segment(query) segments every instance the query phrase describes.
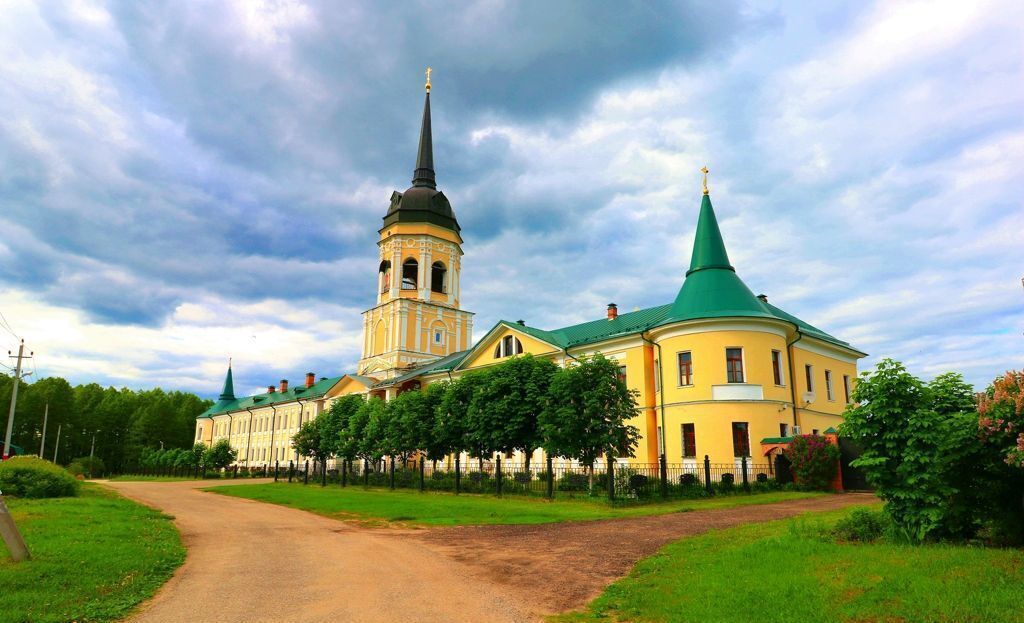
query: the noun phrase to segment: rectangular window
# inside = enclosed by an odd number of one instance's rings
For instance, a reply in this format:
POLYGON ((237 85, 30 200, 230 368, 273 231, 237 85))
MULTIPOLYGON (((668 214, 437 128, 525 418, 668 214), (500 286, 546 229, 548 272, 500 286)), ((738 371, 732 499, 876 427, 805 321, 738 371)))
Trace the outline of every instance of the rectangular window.
POLYGON ((443 332, 439 330, 435 330, 434 335, 434 343, 437 344, 441 344, 443 340, 443 332))
POLYGON ((692 375, 692 356, 690 351, 687 351, 678 353, 679 379, 679 386, 689 386, 693 384, 692 375))
POLYGON ((780 437, 784 438, 789 436, 789 425, 785 423, 780 423, 780 437))
POLYGON ((655 358, 654 363, 654 377, 655 391, 657 392, 661 390, 660 383, 660 367, 659 360, 655 358))
POLYGON ((830 402, 834 400, 833 386, 832 379, 832 375, 831 371, 826 369, 825 372, 825 378, 827 398, 830 402))
POLYGON ((813 377, 813 367, 810 365, 805 365, 805 378, 807 390, 809 392, 814 392, 813 377))
POLYGON ((626 366, 618 366, 617 370, 616 375, 617 380, 625 384, 627 378, 626 374, 627 370, 626 366))
POLYGON ((750 456, 750 450, 748 428, 748 422, 732 422, 732 432, 734 451, 734 457, 750 456))
POLYGON ((781 356, 781 352, 777 350, 771 350, 772 360, 772 367, 775 386, 776 385, 780 386, 784 385, 782 373, 781 356))
POLYGON ((744 383, 743 369, 742 348, 726 348, 727 370, 727 382, 732 383, 744 383))
POLYGON ((850 405, 851 402, 851 396, 850 377, 847 375, 843 375, 844 392, 845 396, 845 402, 850 405))
POLYGON ((819 434, 819 430, 817 429, 812 429, 812 435, 817 435, 819 434))
POLYGON ((683 452, 683 456, 689 458, 696 457, 695 429, 693 423, 685 423, 681 425, 682 430, 683 452))

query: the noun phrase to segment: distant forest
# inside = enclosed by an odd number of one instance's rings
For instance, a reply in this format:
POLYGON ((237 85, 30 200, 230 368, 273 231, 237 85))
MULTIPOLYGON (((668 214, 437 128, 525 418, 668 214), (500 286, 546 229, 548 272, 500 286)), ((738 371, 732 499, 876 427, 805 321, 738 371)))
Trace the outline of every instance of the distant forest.
MULTIPOLYGON (((57 462, 65 465, 75 458, 89 455, 94 431, 96 440, 95 455, 103 460, 109 470, 119 471, 136 466, 143 448, 171 448, 192 446, 195 432, 195 417, 213 403, 190 393, 157 389, 141 391, 127 389, 105 388, 95 383, 73 387, 62 377, 49 377, 30 383, 20 383, 12 439, 12 443, 22 448, 26 454, 39 454, 46 403, 50 403, 44 450, 45 458, 53 460, 58 426, 61 430, 57 462)), ((0 376, 0 448, 1 452, 14 379, 8 375, 0 376)))

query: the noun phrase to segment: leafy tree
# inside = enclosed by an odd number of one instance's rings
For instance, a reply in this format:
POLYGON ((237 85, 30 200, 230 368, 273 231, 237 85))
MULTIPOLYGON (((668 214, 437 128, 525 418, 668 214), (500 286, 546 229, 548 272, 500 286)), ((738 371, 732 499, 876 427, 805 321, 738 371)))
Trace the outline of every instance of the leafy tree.
POLYGON ((786 448, 784 453, 791 463, 793 472, 796 478, 797 484, 803 488, 815 490, 827 490, 832 480, 837 474, 839 455, 839 448, 820 435, 799 435, 786 448))
POLYGON ((373 397, 365 402, 350 418, 342 438, 343 452, 352 452, 356 458, 376 463, 384 454, 381 446, 385 444, 382 424, 385 417, 385 403, 381 398, 373 397))
POLYGON ((435 463, 452 453, 461 451, 464 434, 464 422, 458 422, 447 409, 445 399, 450 391, 450 383, 446 381, 428 385, 424 391, 426 407, 430 412, 429 430, 424 431, 424 437, 420 447, 424 450, 426 457, 435 463))
POLYGON ((858 383, 853 395, 855 403, 847 408, 840 434, 853 438, 863 449, 863 454, 852 464, 863 469, 880 496, 886 501, 886 510, 908 539, 918 541, 930 538, 962 538, 972 535, 980 525, 980 519, 973 507, 979 502, 970 480, 977 467, 981 448, 976 435, 977 425, 972 402, 964 399, 971 391, 959 375, 943 375, 926 385, 912 375, 898 362, 885 358, 872 374, 865 373, 858 383))
POLYGON ((541 413, 540 422, 544 449, 549 454, 578 460, 581 464, 590 466, 592 480, 593 464, 601 453, 623 456, 633 456, 640 432, 628 422, 639 414, 635 391, 629 389, 617 376, 618 364, 598 354, 593 357, 581 359, 577 365, 558 370, 551 382, 549 407, 541 413))
POLYGON ((227 439, 221 439, 215 443, 204 452, 203 459, 203 464, 208 468, 217 470, 225 468, 232 464, 237 459, 237 453, 231 446, 227 439))
POLYGON ((469 429, 479 453, 489 455, 495 452, 508 453, 519 450, 529 457, 541 442, 537 416, 548 406, 550 385, 553 377, 559 369, 553 362, 528 355, 514 357, 488 371, 472 396, 468 413, 469 429))
POLYGON ((479 372, 465 374, 451 382, 443 384, 444 389, 436 413, 434 436, 439 448, 450 448, 450 452, 457 453, 476 450, 476 456, 480 454, 479 447, 470 429, 469 412, 474 395, 485 382, 486 374, 479 372))
MULTIPOLYGON (((326 458, 338 455, 342 452, 342 433, 347 427, 350 420, 365 402, 364 397, 357 395, 347 395, 338 398, 332 402, 330 408, 314 420, 317 426, 326 458)), ((350 455, 342 458, 352 458, 350 455)))
POLYGON ((311 420, 302 424, 300 428, 292 438, 292 442, 295 449, 299 454, 313 459, 314 463, 324 461, 330 456, 329 443, 322 437, 320 428, 316 420, 311 420))

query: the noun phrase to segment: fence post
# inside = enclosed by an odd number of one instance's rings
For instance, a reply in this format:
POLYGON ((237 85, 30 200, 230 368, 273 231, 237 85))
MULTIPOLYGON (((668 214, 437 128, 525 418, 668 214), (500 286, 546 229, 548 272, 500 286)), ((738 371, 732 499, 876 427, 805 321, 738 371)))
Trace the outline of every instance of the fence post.
POLYGON ((748 475, 748 466, 747 457, 744 455, 741 459, 742 477, 743 488, 745 492, 749 492, 750 490, 748 475))
POLYGON ((459 495, 460 489, 460 480, 461 476, 460 459, 460 455, 456 455, 455 460, 455 493, 459 495))
POLYGON ((340 483, 342 487, 347 487, 347 481, 349 460, 346 459, 342 461, 341 481, 340 483))
POLYGON ((502 493, 502 468, 501 455, 499 454, 496 459, 496 492, 499 497, 502 493))
POLYGON ((288 477, 288 481, 289 483, 293 482, 294 472, 294 461, 290 460, 289 459, 288 477))
POLYGON ((278 480, 279 465, 279 461, 275 461, 274 481, 277 482, 278 480))
POLYGON ((713 494, 713 490, 711 478, 709 456, 705 455, 704 461, 705 479, 705 483, 706 489, 709 494, 713 494))
POLYGON ((395 490, 395 460, 394 456, 390 456, 390 489, 395 490))
POLYGON ((614 476, 614 462, 610 452, 607 455, 607 492, 609 501, 614 501, 615 496, 614 493, 615 489, 614 476))
POLYGON ((236 479, 237 479, 238 476, 239 466, 237 463, 234 466, 234 474, 233 478, 236 479))
POLYGON ((364 459, 363 472, 364 482, 364 486, 368 487, 369 481, 368 459, 364 459))
POLYGON ((553 497, 554 487, 553 461, 551 456, 547 454, 546 460, 547 472, 548 476, 546 486, 546 495, 549 499, 553 497))
POLYGON ((425 491, 425 457, 421 456, 420 459, 420 471, 420 490, 421 492, 425 491))
POLYGON ((667 458, 665 454, 661 454, 659 459, 660 465, 661 492, 662 498, 667 498, 668 492, 667 458))
POLYGON ((308 485, 309 477, 309 461, 310 460, 306 459, 304 465, 304 485, 308 485))

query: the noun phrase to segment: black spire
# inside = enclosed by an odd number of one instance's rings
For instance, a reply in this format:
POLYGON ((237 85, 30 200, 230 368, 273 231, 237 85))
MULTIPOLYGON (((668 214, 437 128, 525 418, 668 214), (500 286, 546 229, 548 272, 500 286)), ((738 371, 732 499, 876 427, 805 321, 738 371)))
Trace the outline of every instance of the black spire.
POLYGON ((435 172, 433 167, 430 107, 430 94, 428 89, 426 95, 416 165, 412 182, 414 187, 423 187, 436 188, 435 172))

